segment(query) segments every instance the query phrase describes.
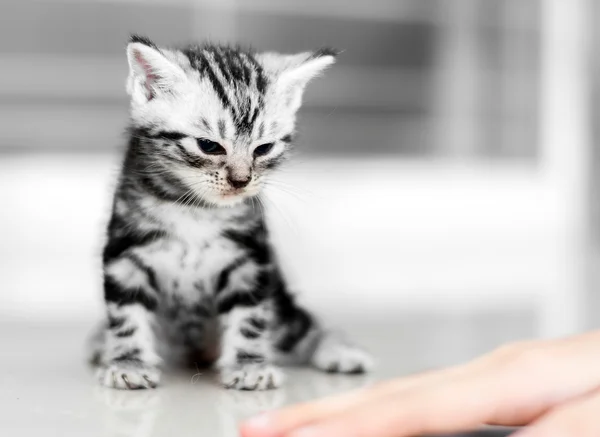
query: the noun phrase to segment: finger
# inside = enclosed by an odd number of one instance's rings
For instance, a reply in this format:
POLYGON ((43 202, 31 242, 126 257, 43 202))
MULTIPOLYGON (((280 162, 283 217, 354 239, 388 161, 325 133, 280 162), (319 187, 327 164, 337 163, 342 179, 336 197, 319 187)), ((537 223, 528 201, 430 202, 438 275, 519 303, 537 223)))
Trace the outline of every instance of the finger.
POLYGON ((309 425, 284 435, 291 437, 399 437, 460 431, 473 428, 484 422, 489 412, 489 403, 482 402, 482 397, 486 394, 485 386, 480 380, 468 377, 437 387, 432 386, 428 389, 410 389, 402 395, 385 397, 372 404, 351 409, 335 416, 309 425))
MULTIPOLYGON (((390 403, 389 398, 403 398, 408 390, 425 395, 442 391, 447 386, 458 391, 466 389, 467 384, 456 387, 456 381, 473 379, 480 375, 485 375, 490 381, 499 381, 500 377, 496 376, 502 368, 503 355, 490 354, 466 364, 452 368, 430 372, 389 382, 381 383, 373 387, 316 401, 293 406, 254 418, 242 424, 240 433, 245 437, 279 437, 308 424, 334 420, 337 416, 346 417, 352 422, 356 416, 354 412, 369 411, 368 407, 381 401, 386 404, 390 403)), ((502 390, 506 391, 506 384, 499 384, 502 390)), ((487 389, 487 393, 493 399, 492 391, 487 389)))
POLYGON ((535 423, 529 428, 523 430, 516 434, 515 437, 596 437, 600 435, 600 421, 598 418, 598 411, 600 411, 600 393, 596 391, 559 407, 554 408, 535 423))
MULTIPOLYGON (((564 375, 574 375, 561 384, 547 384, 556 377, 543 371, 548 362, 548 346, 544 343, 527 343, 504 348, 458 368, 400 380, 378 387, 367 392, 358 392, 285 409, 246 423, 241 427, 244 437, 272 437, 290 434, 292 430, 312 424, 311 432, 315 433, 321 428, 325 428, 324 434, 333 436, 335 431, 351 435, 361 435, 361 428, 366 428, 365 435, 386 435, 385 430, 372 428, 379 426, 387 427, 388 433, 406 432, 400 435, 459 431, 484 423, 492 423, 506 425, 520 425, 535 419, 554 405, 581 394, 581 390, 589 386, 589 376, 581 376, 576 372, 565 372, 564 375), (382 411, 388 411, 388 417, 382 421, 382 411)), ((555 362, 555 367, 564 368, 563 359, 555 362)), ((559 357, 572 355, 563 353, 559 357)), ((574 344, 568 343, 569 349, 574 344)))
POLYGON ((539 404, 532 402, 527 378, 515 374, 504 366, 488 366, 470 367, 466 373, 453 373, 452 378, 426 385, 416 385, 396 394, 389 395, 372 403, 349 409, 335 416, 316 421, 303 428, 283 435, 291 437, 395 437, 456 432, 472 429, 502 417, 509 418, 503 425, 513 425, 515 418, 506 412, 519 411, 518 420, 539 416, 539 404))
POLYGON ((413 388, 427 385, 440 383, 444 380, 466 372, 466 368, 453 368, 429 372, 409 377, 378 383, 370 387, 314 401, 292 406, 253 418, 241 425, 241 434, 245 437, 263 437, 280 436, 293 429, 325 418, 334 416, 350 409, 355 408, 375 402, 379 399, 413 388))

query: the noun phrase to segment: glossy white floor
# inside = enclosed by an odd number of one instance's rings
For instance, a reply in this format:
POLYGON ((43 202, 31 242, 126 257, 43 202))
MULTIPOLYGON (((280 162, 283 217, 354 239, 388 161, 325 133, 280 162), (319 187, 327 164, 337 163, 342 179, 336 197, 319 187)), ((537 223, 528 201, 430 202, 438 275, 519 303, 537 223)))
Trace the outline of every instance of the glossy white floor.
POLYGON ((210 372, 196 375, 192 372, 165 375, 161 388, 150 391, 116 391, 98 387, 83 360, 83 342, 92 323, 44 323, 33 321, 0 321, 0 436, 117 436, 140 437, 185 436, 228 437, 237 435, 237 425, 240 419, 270 408, 361 386, 373 380, 415 372, 464 360, 490 349, 500 343, 528 335, 532 330, 529 313, 521 311, 517 313, 491 313, 474 316, 456 315, 452 316, 412 315, 382 322, 357 324, 349 319, 340 323, 346 331, 370 349, 379 360, 378 370, 370 376, 332 376, 305 369, 289 369, 286 387, 279 390, 258 393, 229 391, 218 386, 210 372))

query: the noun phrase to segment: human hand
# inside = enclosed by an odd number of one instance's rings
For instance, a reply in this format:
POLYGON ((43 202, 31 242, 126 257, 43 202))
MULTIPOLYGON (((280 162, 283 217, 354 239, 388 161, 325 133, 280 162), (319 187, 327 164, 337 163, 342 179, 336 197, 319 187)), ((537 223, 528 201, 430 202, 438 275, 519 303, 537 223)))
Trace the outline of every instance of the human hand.
POLYGON ((532 425, 520 431, 520 437, 597 437, 600 433, 600 390, 600 331, 560 340, 524 342, 503 347, 487 355, 461 366, 381 383, 365 389, 286 408, 259 416, 241 424, 242 437, 399 437, 463 431, 476 428, 483 424, 511 426, 532 425))

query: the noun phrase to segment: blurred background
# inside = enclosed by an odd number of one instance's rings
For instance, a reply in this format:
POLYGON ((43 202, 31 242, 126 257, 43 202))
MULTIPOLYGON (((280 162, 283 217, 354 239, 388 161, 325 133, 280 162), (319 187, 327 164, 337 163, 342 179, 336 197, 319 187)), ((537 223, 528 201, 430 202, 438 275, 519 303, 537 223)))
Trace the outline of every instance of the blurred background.
POLYGON ((376 0, 365 2, 337 0, 200 0, 196 1, 120 0, 1 0, 0 15, 0 320, 8 327, 0 335, 20 342, 19 330, 38 332, 58 326, 77 326, 80 338, 102 313, 99 258, 113 185, 124 143, 129 103, 123 86, 127 72, 125 48, 130 32, 145 34, 161 45, 204 40, 239 43, 263 50, 290 52, 333 46, 344 50, 336 65, 310 85, 299 117, 298 159, 277 177, 287 188, 269 192, 269 212, 275 240, 292 284, 328 323, 341 325, 381 354, 393 348, 402 362, 388 365, 406 372, 462 360, 516 338, 563 335, 598 325, 600 299, 594 274, 599 238, 596 194, 600 178, 597 119, 600 99, 597 25, 599 3, 593 0, 376 0))

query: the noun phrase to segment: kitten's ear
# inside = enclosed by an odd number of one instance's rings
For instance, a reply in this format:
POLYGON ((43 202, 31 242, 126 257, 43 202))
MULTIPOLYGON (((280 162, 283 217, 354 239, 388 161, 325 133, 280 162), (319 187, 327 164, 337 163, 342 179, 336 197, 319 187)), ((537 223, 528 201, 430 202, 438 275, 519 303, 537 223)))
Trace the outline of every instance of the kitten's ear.
POLYGON ((328 67, 334 63, 339 51, 327 48, 312 52, 307 52, 294 55, 282 55, 274 53, 267 53, 256 56, 257 58, 269 74, 275 77, 275 82, 278 92, 281 92, 287 103, 293 110, 297 110, 301 103, 303 91, 310 80, 319 75, 328 67))
POLYGON ((127 91, 133 97, 143 97, 147 100, 150 100, 161 93, 171 91, 178 82, 184 80, 186 76, 181 67, 169 60, 159 48, 147 38, 138 36, 132 36, 127 48, 127 54, 129 66, 129 75, 127 83, 127 91))

